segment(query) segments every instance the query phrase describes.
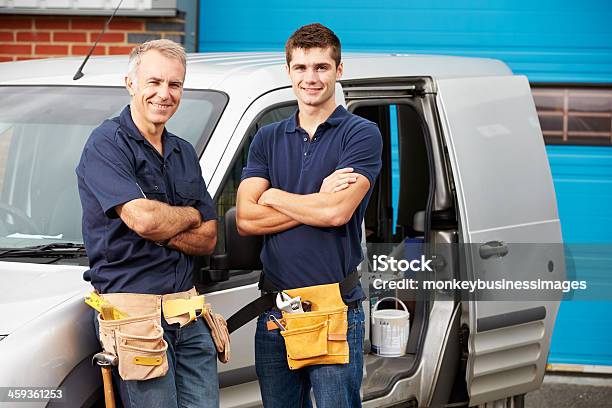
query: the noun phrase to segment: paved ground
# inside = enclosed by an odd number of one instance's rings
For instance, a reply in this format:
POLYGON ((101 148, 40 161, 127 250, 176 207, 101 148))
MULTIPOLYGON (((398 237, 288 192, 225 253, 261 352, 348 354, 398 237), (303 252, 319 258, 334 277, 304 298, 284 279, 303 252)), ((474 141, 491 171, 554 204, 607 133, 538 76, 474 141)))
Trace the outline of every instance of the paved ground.
POLYGON ((540 390, 526 394, 525 407, 528 408, 608 408, 612 407, 612 376, 553 374, 547 374, 540 390))

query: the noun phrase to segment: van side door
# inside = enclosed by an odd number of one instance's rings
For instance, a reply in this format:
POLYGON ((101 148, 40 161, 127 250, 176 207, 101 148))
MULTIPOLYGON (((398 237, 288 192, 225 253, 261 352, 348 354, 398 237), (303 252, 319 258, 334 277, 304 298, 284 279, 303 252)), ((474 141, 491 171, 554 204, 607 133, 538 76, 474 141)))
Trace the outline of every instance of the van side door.
MULTIPOLYGON (((470 249, 466 251, 466 267, 462 279, 494 281, 509 280, 565 279, 565 267, 561 245, 562 241, 554 188, 538 118, 527 79, 522 76, 493 76, 439 80, 437 101, 455 184, 460 221, 460 236, 470 249)), ((469 327, 468 353, 466 380, 471 406, 538 389, 543 378, 559 301, 532 293, 528 299, 496 299, 505 292, 499 290, 483 301, 474 298, 462 301, 462 322, 469 327)))

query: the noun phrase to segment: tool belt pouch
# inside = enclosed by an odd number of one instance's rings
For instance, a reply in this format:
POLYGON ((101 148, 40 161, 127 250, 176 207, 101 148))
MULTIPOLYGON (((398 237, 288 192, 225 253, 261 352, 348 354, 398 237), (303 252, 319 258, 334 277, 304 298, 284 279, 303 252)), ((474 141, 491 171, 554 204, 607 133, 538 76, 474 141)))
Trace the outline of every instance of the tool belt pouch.
POLYGON ((286 330, 280 332, 284 339, 287 351, 287 359, 289 368, 293 370, 312 365, 323 364, 349 364, 349 346, 347 340, 347 332, 348 328, 347 317, 348 307, 344 304, 340 292, 339 285, 335 283, 288 290, 283 291, 292 297, 300 296, 302 301, 307 300, 312 303, 311 311, 302 313, 289 313, 283 312, 283 320, 286 330))
POLYGON ((172 324, 179 323, 181 327, 185 326, 200 317, 202 317, 210 329, 211 335, 216 348, 219 361, 223 363, 228 363, 230 356, 230 341, 226 323, 222 316, 212 312, 210 304, 205 303, 205 299, 204 295, 198 295, 194 287, 188 291, 162 296, 162 306, 164 317, 168 324, 172 324))
POLYGON ((161 297, 153 295, 116 293, 103 295, 104 299, 109 301, 116 308, 126 313, 130 317, 114 320, 104 320, 101 314, 98 316, 100 340, 104 350, 118 356, 118 368, 120 376, 123 380, 147 380, 163 376, 167 373, 168 364, 166 352, 168 346, 163 337, 164 332, 161 323, 161 297))
POLYGON ((219 314, 212 312, 210 304, 206 304, 206 311, 203 315, 206 323, 210 330, 212 338, 216 348, 218 358, 221 363, 225 363, 229 362, 230 356, 230 338, 225 319, 219 314))

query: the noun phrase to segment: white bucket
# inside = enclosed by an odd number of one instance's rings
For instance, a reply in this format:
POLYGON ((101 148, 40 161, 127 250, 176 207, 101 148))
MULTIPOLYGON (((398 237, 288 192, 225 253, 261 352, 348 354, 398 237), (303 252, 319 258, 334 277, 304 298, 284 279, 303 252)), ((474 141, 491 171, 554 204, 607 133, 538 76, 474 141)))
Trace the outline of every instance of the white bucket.
POLYGON ((405 354, 409 333, 409 319, 410 315, 404 303, 398 299, 393 297, 386 297, 377 302, 372 311, 372 351, 378 355, 388 357, 398 357, 405 354), (403 308, 403 310, 389 309, 378 310, 379 303, 386 300, 396 300, 403 308))

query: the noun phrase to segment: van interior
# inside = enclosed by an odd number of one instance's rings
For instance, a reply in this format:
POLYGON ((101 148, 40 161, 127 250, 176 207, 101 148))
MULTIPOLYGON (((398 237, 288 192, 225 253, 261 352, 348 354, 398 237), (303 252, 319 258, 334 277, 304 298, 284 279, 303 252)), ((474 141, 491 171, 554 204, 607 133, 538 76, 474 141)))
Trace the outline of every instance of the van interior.
MULTIPOLYGON (((368 205, 364 220, 367 244, 376 243, 394 244, 381 246, 381 249, 395 246, 393 253, 403 253, 404 242, 417 242, 425 240, 424 234, 423 215, 427 206, 429 182, 428 156, 423 122, 413 101, 409 99, 367 100, 349 101, 349 109, 355 114, 377 123, 383 138, 382 168, 368 205)), ((374 274, 368 273, 370 309, 380 299, 387 297, 397 298, 405 303, 410 314, 410 329, 405 356, 391 358, 379 356, 372 352, 366 354, 366 375, 362 387, 364 400, 372 399, 389 393, 393 384, 401 377, 409 377, 416 368, 419 354, 418 337, 425 331, 428 320, 426 303, 405 299, 402 295, 405 291, 375 290, 371 285, 374 274)), ((382 301, 378 308, 401 308, 394 300, 382 301)), ((371 265, 367 264, 368 270, 371 273, 371 265)))

